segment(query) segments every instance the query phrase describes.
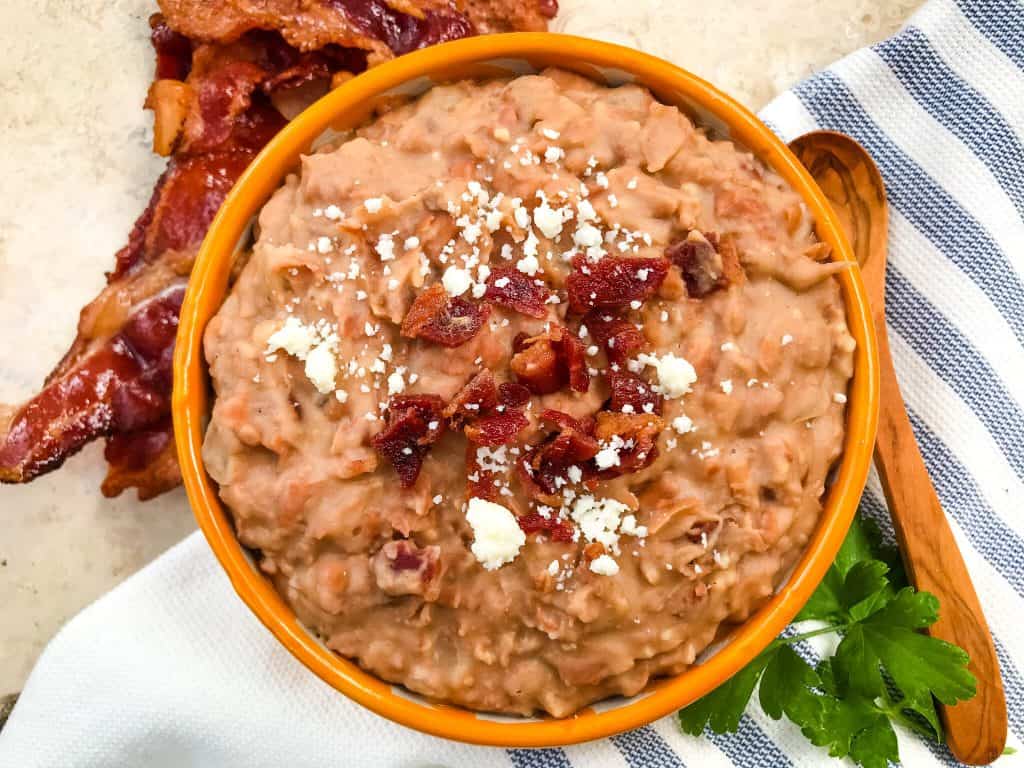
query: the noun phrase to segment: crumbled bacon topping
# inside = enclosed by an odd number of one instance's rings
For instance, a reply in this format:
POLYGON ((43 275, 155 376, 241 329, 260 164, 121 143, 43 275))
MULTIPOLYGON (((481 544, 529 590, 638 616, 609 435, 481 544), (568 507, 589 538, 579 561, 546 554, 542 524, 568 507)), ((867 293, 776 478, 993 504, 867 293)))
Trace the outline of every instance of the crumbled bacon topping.
POLYGON ((659 416, 644 413, 636 414, 628 414, 603 411, 597 414, 594 435, 602 444, 615 444, 618 440, 623 444, 618 449, 619 464, 600 471, 599 476, 603 478, 614 477, 638 471, 650 465, 658 455, 656 443, 658 436, 664 427, 664 422, 659 416))
POLYGON ((534 337, 516 340, 514 346, 517 350, 509 364, 518 381, 534 394, 549 394, 557 391, 567 384, 576 392, 586 392, 589 388, 590 379, 586 363, 585 348, 577 336, 563 326, 555 326, 549 331, 534 337))
POLYGON ((441 283, 436 283, 416 297, 401 325, 401 334, 408 338, 419 338, 451 348, 458 347, 470 340, 479 332, 489 313, 488 307, 473 302, 460 296, 450 298, 441 283))
POLYGON ((498 267, 493 269, 488 279, 485 298, 494 303, 532 317, 541 319, 547 316, 547 302, 551 295, 550 291, 543 281, 527 275, 513 267, 498 267))
POLYGON ((673 242, 665 249, 666 257, 679 268, 683 277, 689 296, 693 298, 703 298, 715 291, 726 287, 741 280, 743 273, 732 238, 726 237, 720 240, 715 232, 703 233, 697 230, 690 230, 685 238, 673 242))
POLYGON ((609 409, 615 412, 638 413, 652 413, 658 415, 662 413, 663 398, 652 390, 651 386, 639 376, 629 371, 607 371, 607 378, 611 392, 609 409))
POLYGON ((634 301, 644 301, 657 291, 668 272, 669 262, 661 258, 632 258, 607 256, 596 262, 589 262, 583 255, 577 255, 573 262, 573 270, 568 277, 566 283, 571 311, 578 313, 584 313, 592 309, 613 309, 627 305, 634 301))
POLYGON ((558 542, 569 542, 573 540, 574 529, 571 523, 559 517, 556 513, 552 511, 547 518, 535 510, 518 517, 517 521, 521 530, 528 535, 532 533, 544 533, 550 540, 558 542))
POLYGON ((586 315, 582 323, 593 337, 605 350, 610 362, 623 365, 645 347, 645 338, 636 325, 621 317, 614 315, 609 311, 595 310, 586 315))
POLYGON ((384 430, 375 436, 372 441, 373 447, 393 465, 399 477, 401 486, 405 488, 411 487, 416 481, 424 459, 430 447, 439 439, 445 428, 445 423, 442 417, 443 402, 438 395, 425 394, 421 395, 395 395, 388 402, 387 422, 384 430))
POLYGON ((509 409, 499 413, 491 413, 481 417, 466 425, 464 431, 467 438, 473 443, 489 447, 496 447, 510 443, 529 423, 523 412, 518 410, 509 409))
POLYGON ((521 407, 527 404, 531 397, 531 393, 525 386, 512 382, 503 382, 498 389, 500 403, 507 407, 516 408, 521 407))
POLYGON ((541 421, 548 426, 555 428, 557 432, 545 442, 535 447, 526 454, 519 464, 520 474, 533 495, 541 498, 554 496, 564 482, 570 467, 575 466, 582 468, 598 453, 599 445, 591 434, 592 424, 578 421, 564 412, 548 409, 541 414, 541 421))
POLYGON ((454 428, 460 428, 465 421, 476 418, 498 404, 498 391, 493 374, 488 369, 484 369, 474 376, 454 397, 443 410, 442 415, 449 420, 454 428))

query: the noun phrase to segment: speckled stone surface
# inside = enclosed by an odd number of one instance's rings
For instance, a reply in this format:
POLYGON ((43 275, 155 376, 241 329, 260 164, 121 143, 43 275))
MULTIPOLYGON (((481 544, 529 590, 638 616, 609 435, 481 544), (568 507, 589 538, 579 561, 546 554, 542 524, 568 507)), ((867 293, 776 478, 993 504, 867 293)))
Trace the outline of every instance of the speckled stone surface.
MULTIPOLYGON (((7 0, 0 9, 0 135, 4 136, 0 158, 0 384, 0 402, 17 402, 31 394, 71 342, 79 308, 95 295, 164 164, 149 151, 151 120, 141 107, 153 69, 146 19, 156 9, 154 0, 7 0)), ((195 526, 181 489, 142 505, 130 494, 108 501, 97 492, 104 470, 100 446, 90 446, 59 470, 28 485, 0 487, 0 694, 19 689, 44 645, 68 618, 191 531, 195 526)), ((647 0, 561 0, 562 11, 553 28, 639 47, 691 69, 755 109, 800 78, 852 50, 889 35, 920 3, 916 0, 726 0, 713 4, 647 0)))

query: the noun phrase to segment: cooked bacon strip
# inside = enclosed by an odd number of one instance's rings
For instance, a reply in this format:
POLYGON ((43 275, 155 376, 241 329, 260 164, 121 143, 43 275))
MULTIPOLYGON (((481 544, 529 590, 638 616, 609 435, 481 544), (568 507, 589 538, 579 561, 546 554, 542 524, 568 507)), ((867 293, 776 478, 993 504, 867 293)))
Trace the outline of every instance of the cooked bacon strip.
POLYGON ((623 365, 645 346, 645 339, 640 329, 633 323, 606 310, 594 310, 585 316, 582 324, 599 344, 604 348, 610 362, 623 365))
POLYGON ((535 394, 548 394, 558 391, 567 383, 573 391, 586 392, 589 388, 590 379, 586 364, 585 349, 577 336, 563 326, 554 326, 549 331, 534 337, 516 340, 518 351, 512 357, 510 366, 519 383, 535 394))
POLYGON ((372 63, 430 45, 471 35, 510 31, 544 31, 547 21, 557 13, 557 0, 387 0, 306 0, 300 3, 293 0, 225 0, 216 4, 205 0, 162 0, 161 8, 171 27, 191 38, 205 41, 232 42, 251 30, 275 30, 290 44, 301 51, 318 50, 330 45, 369 51, 372 63))
POLYGON ((732 238, 727 236, 720 240, 716 233, 711 232, 704 234, 697 230, 690 230, 685 238, 671 242, 665 251, 666 257, 680 269, 686 286, 688 295, 693 298, 703 298, 715 291, 726 288, 731 284, 740 282, 744 275, 732 238))
POLYGON ((469 441, 478 445, 489 447, 496 447, 510 443, 518 433, 528 426, 529 422, 522 411, 510 409, 503 412, 491 413, 481 417, 465 427, 465 434, 469 441))
POLYGON ((596 473, 602 478, 610 478, 638 471, 650 465, 658 455, 656 443, 659 434, 664 428, 664 421, 657 415, 643 413, 639 414, 616 413, 605 411, 597 413, 594 435, 603 444, 614 444, 614 438, 619 438, 625 445, 618 449, 619 464, 596 473))
POLYGON ((580 254, 573 259, 573 270, 567 278, 566 285, 571 311, 583 313, 593 309, 614 309, 628 305, 634 301, 642 301, 650 297, 658 290, 668 271, 669 261, 661 258, 632 258, 607 256, 596 262, 590 262, 580 254))
POLYGON ((455 428, 460 428, 466 421, 477 417, 498 404, 498 389, 493 375, 490 370, 485 368, 471 379, 452 399, 445 407, 442 414, 451 424, 455 428))
POLYGON ((384 430, 373 438, 372 443, 374 448, 393 465, 403 488, 409 488, 415 483, 424 459, 430 448, 440 437, 446 428, 442 416, 443 402, 438 395, 427 394, 423 395, 397 395, 392 397, 388 404, 387 424, 384 430))
POLYGON ((559 517, 557 511, 551 511, 546 518, 537 511, 532 511, 517 518, 517 522, 522 531, 527 534, 536 533, 546 534, 552 541, 561 542, 568 542, 573 540, 574 528, 570 522, 559 517))
POLYGON ((470 340, 478 333, 489 314, 489 308, 459 296, 450 298, 442 285, 436 283, 416 297, 401 325, 402 336, 414 339, 419 338, 451 348, 458 347, 470 340))
POLYGON ((579 467, 582 473, 600 449, 598 443, 591 434, 593 423, 580 422, 564 412, 548 409, 541 414, 541 421, 557 430, 548 440, 528 451, 519 463, 520 477, 526 487, 534 497, 555 505, 560 503, 556 495, 560 486, 560 481, 564 481, 571 466, 579 467))
POLYGON ((608 371, 606 375, 611 393, 609 404, 610 410, 614 412, 633 413, 650 413, 661 416, 663 403, 661 395, 655 393, 647 382, 632 372, 619 370, 621 371, 608 371))
POLYGON ((172 348, 184 287, 182 282, 144 303, 133 312, 121 330, 89 354, 65 375, 50 380, 45 389, 12 416, 0 450, 0 479, 10 482, 23 482, 60 466, 66 458, 92 439, 118 431, 127 432, 149 426, 165 416, 169 405, 172 348))
POLYGON ((105 454, 110 466, 102 491, 112 496, 133 485, 145 500, 180 483, 168 414, 170 378, 152 375, 154 359, 170 361, 177 316, 168 317, 156 348, 136 338, 150 357, 129 353, 125 341, 150 310, 146 308, 179 295, 197 249, 224 197, 251 159, 287 121, 267 97, 317 79, 326 84, 341 73, 354 73, 391 55, 475 32, 542 28, 558 7, 550 0, 469 0, 457 7, 444 0, 304 0, 162 0, 162 12, 150 19, 157 77, 146 103, 155 113, 154 149, 172 156, 145 210, 136 222, 102 293, 82 311, 75 343, 48 378, 42 392, 19 408, 0 408, 0 481, 23 482, 61 465, 65 459, 95 437, 109 436, 105 454))
POLYGON ((514 267, 495 267, 488 278, 485 298, 494 303, 535 318, 542 319, 547 316, 547 302, 552 294, 543 281, 528 276, 514 267))

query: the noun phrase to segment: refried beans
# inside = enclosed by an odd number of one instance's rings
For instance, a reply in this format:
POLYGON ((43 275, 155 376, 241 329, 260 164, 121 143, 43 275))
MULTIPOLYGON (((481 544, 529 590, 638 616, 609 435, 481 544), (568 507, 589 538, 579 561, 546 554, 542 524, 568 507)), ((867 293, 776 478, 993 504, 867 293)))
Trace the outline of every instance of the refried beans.
POLYGON ((638 86, 605 87, 565 71, 439 86, 305 156, 260 213, 252 253, 204 338, 216 398, 203 449, 206 466, 233 516, 237 533, 302 622, 331 648, 379 677, 426 696, 482 711, 565 716, 605 696, 637 694, 654 677, 679 673, 730 626, 743 621, 769 597, 796 561, 818 521, 829 472, 842 451, 846 395, 855 352, 833 263, 797 193, 741 146, 715 138, 638 86))

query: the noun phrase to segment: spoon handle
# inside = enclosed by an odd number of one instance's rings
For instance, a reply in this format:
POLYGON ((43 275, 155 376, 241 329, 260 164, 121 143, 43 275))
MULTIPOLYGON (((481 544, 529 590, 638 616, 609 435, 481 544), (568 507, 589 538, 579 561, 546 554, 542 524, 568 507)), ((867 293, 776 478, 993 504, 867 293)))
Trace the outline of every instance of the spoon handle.
POLYGON ((955 644, 966 650, 970 657, 970 669, 977 679, 977 693, 974 698, 951 707, 939 707, 949 748, 960 761, 974 765, 989 764, 1003 752, 1007 734, 1007 710, 996 651, 980 604, 955 538, 937 497, 915 439, 896 377, 883 319, 878 328, 882 404, 875 453, 875 460, 910 580, 919 590, 931 592, 939 599, 940 619, 928 630, 930 635, 955 644))

